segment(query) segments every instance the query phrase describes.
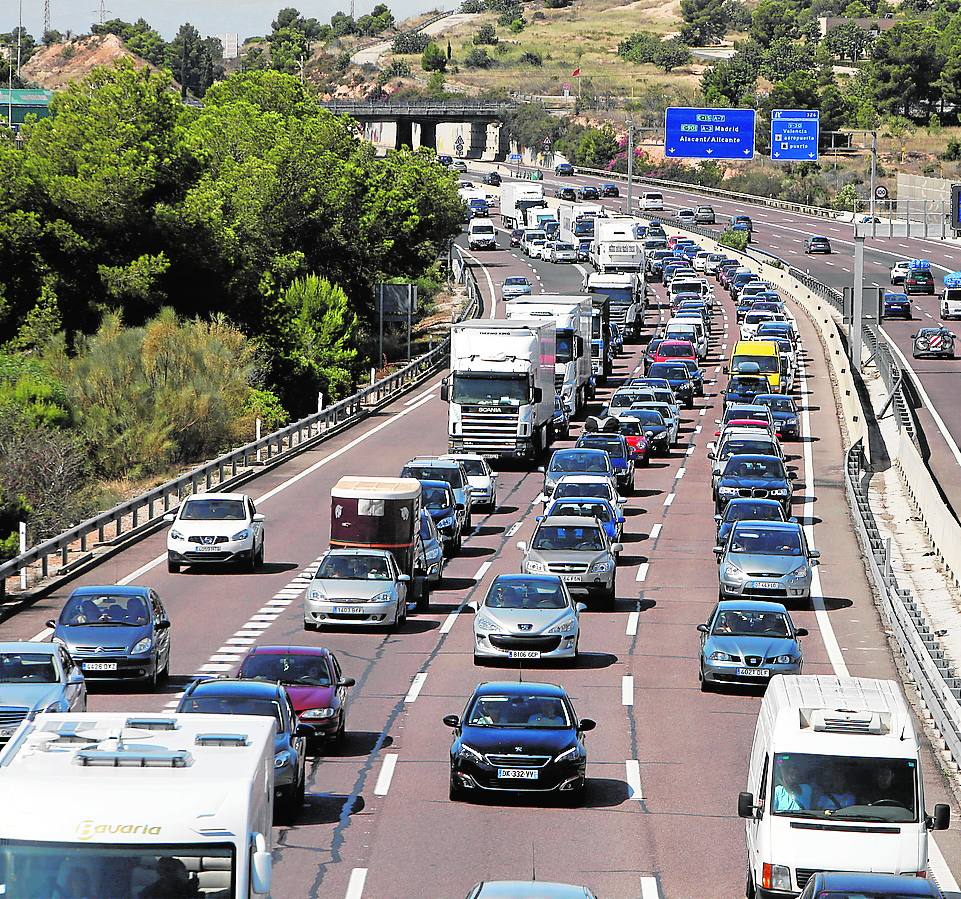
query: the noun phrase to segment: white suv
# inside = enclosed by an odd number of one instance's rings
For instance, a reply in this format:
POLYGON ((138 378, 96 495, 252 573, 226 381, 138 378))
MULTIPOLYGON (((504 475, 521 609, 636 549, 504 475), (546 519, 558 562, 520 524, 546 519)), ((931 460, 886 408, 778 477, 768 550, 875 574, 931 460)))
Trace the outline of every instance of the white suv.
POLYGON ((178 573, 182 565, 240 562, 249 571, 263 565, 265 546, 264 515, 257 513, 252 499, 244 494, 218 493, 206 493, 191 496, 185 499, 176 513, 164 516, 164 520, 172 524, 167 536, 168 572, 178 573))

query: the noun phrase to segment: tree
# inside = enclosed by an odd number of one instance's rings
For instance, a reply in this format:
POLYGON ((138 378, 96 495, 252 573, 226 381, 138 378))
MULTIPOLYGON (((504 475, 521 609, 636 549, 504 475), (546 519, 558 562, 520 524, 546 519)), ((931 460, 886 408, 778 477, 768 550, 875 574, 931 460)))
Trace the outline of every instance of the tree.
POLYGON ((900 23, 881 34, 874 44, 871 52, 874 95, 879 109, 890 114, 916 115, 924 106, 930 111, 938 97, 939 80, 946 61, 939 47, 938 33, 931 28, 918 27, 917 23, 900 23))
POLYGON ((619 43, 617 52, 619 56, 629 61, 641 64, 653 62, 661 42, 660 37, 652 33, 642 31, 633 33, 619 43))
POLYGON ((428 35, 418 32, 406 32, 399 35, 393 40, 391 49, 394 54, 414 54, 423 53, 431 41, 428 35))
POLYGON ((680 36, 684 43, 695 46, 706 46, 717 43, 724 37, 729 28, 730 16, 727 8, 727 0, 681 0, 681 12, 685 23, 681 29, 680 36))
POLYGON ((613 130, 609 125, 599 128, 589 126, 578 128, 568 135, 563 136, 556 144, 557 149, 576 165, 591 168, 603 168, 609 165, 621 149, 613 130))
POLYGON ((221 64, 222 50, 218 40, 210 39, 203 39, 197 29, 189 23, 182 25, 174 39, 166 48, 166 65, 170 68, 181 85, 181 90, 184 97, 189 93, 202 98, 214 81, 223 72, 221 64))
POLYGON ((395 19, 389 8, 384 3, 377 3, 369 14, 360 17, 357 21, 357 29, 360 34, 370 36, 380 34, 393 26, 395 19))
POLYGON ((447 59, 446 55, 437 44, 429 41, 422 55, 421 63, 423 70, 432 72, 435 71, 442 72, 446 71, 447 59))
POLYGON ((707 102, 714 105, 735 107, 743 103, 753 102, 753 98, 756 92, 757 70, 750 60, 739 52, 729 60, 720 60, 705 71, 701 80, 701 89, 707 102))
POLYGON ((837 25, 830 29, 825 36, 824 44, 835 57, 855 61, 859 60, 871 43, 872 39, 866 31, 854 22, 849 22, 837 25))
POLYGON ((680 38, 675 37, 660 43, 656 50, 653 60, 654 64, 668 73, 691 62, 692 56, 690 50, 680 38))
POLYGON ((141 17, 134 23, 126 22, 120 19, 114 19, 92 26, 92 34, 114 34, 120 37, 127 49, 159 67, 165 64, 166 42, 160 34, 154 29, 141 17))
POLYGON ((772 42, 769 49, 764 53, 759 72, 770 81, 776 82, 792 74, 799 72, 809 73, 813 71, 811 46, 805 43, 784 38, 779 38, 772 42))
POLYGON ((485 49, 476 47, 471 49, 465 58, 464 65, 469 68, 478 68, 487 69, 492 67, 495 62, 485 49))
POLYGON ((42 40, 43 46, 49 46, 53 44, 61 43, 63 40, 63 36, 61 32, 55 29, 45 31, 43 34, 42 40))
POLYGON ((529 50, 523 53, 520 58, 520 63, 536 67, 541 67, 543 64, 543 60, 541 54, 535 51, 529 50))
POLYGON ((799 37, 798 14, 794 5, 787 0, 761 0, 753 12, 750 36, 765 48, 771 47, 772 42, 780 38, 795 39, 799 37))
POLYGON ((831 201, 832 207, 837 210, 842 211, 856 212, 860 203, 860 198, 856 186, 853 184, 849 183, 842 186, 833 197, 831 201))
POLYGON ((905 143, 906 139, 914 133, 916 129, 913 122, 908 118, 901 116, 891 116, 884 121, 883 125, 882 136, 891 138, 900 144, 899 161, 903 163, 906 150, 905 143))
POLYGON ((495 45, 499 42, 494 25, 490 23, 484 23, 474 36, 472 41, 476 45, 495 45))
POLYGON ((339 10, 331 16, 330 25, 333 35, 339 37, 357 33, 357 24, 351 16, 339 10))

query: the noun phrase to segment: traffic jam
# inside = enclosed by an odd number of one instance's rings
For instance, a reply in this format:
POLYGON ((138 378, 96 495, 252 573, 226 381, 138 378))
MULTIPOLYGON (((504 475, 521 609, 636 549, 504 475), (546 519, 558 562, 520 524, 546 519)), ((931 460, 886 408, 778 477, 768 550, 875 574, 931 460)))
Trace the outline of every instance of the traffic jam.
MULTIPOLYGON (((113 688, 162 691, 169 682, 177 622, 154 585, 87 584, 71 591, 43 641, 0 642, 0 766, 23 778, 58 777, 62 788, 106 803, 92 818, 110 818, 112 795, 138 789, 197 790, 197 805, 166 809, 172 824, 104 837, 23 834, 0 842, 0 882, 5 896, 285 896, 271 850, 315 826, 311 793, 323 789, 325 765, 340 762, 364 703, 356 651, 378 640, 401 644, 439 614, 442 634, 468 627, 473 688, 444 698, 443 712, 419 741, 458 815, 442 820, 497 827, 490 810, 531 817, 544 808, 593 810, 605 795, 591 749, 613 722, 596 695, 577 678, 603 662, 594 637, 615 615, 624 615, 628 637, 642 629, 654 553, 681 486, 705 471, 695 490, 707 513, 697 523, 714 541, 699 559, 664 543, 668 563, 709 571, 717 603, 683 637, 697 660, 679 675, 697 693, 698 715, 719 715, 728 696, 752 696, 742 783, 725 783, 725 814, 743 819, 745 854, 716 860, 742 879, 746 899, 797 896, 942 896, 927 875, 929 832, 949 827, 948 805, 925 806, 919 737, 900 689, 892 681, 842 676, 805 663, 823 558, 813 541, 808 356, 789 298, 736 255, 703 247, 685 225, 715 223, 715 210, 705 204, 670 222, 657 192, 640 196, 637 213, 619 214, 601 201, 619 197, 618 185, 556 187, 548 204, 544 186, 487 173, 478 187, 464 175, 465 243, 475 262, 511 254, 513 260, 480 317, 452 325, 450 366, 435 387, 447 428, 429 452, 400 457, 389 475, 357 469, 338 477, 323 501, 330 540, 275 602, 302 617, 302 638, 277 642, 254 627, 209 672, 182 685, 159 713, 141 714, 142 698, 126 695, 109 711, 87 711, 89 699, 113 688), (234 785, 250 779, 233 831, 216 822, 213 784, 234 785), (492 555, 477 543, 509 509, 516 519, 492 555), (474 556, 486 558, 467 592, 451 569, 474 556), (209 842, 196 841, 201 814, 212 815, 209 842), (529 504, 517 497, 532 480, 537 487, 529 504)), ((167 516, 163 558, 168 576, 199 584, 225 570, 262 572, 274 556, 263 500, 249 493, 197 493, 167 516)), ((623 895, 589 882, 547 882, 541 870, 447 885, 446 892, 423 892, 403 880, 364 891, 368 868, 353 868, 347 896, 592 897, 623 895)), ((917 352, 953 354, 953 334, 920 329, 917 352)), ((637 762, 629 762, 616 781, 628 799, 646 803, 637 762)), ((373 794, 386 797, 398 759, 381 768, 373 794)), ((669 894, 654 875, 640 880, 643 899, 669 894)), ((29 795, 15 794, 7 815, 25 816, 29 795)), ((622 705, 633 705, 634 670, 622 681, 622 705)), ((420 669, 404 701, 414 702, 427 674, 420 669)), ((887 293, 884 315, 904 313, 887 293)), ((731 226, 751 231, 751 219, 740 214, 731 226)), ((384 730, 370 757, 388 744, 384 730)))

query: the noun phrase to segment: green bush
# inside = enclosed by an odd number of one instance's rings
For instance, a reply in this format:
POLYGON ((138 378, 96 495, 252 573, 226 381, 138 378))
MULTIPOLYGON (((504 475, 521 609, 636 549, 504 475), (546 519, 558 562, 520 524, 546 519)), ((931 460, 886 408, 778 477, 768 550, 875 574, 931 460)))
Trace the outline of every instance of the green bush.
POLYGON ((410 77, 412 74, 411 66, 406 61, 394 59, 388 64, 383 71, 385 79, 404 77, 410 77))
POLYGON ((718 243, 723 246, 743 252, 747 247, 749 238, 749 234, 744 231, 736 231, 731 229, 727 229, 721 233, 718 239, 718 243))
POLYGON ((435 42, 429 42, 422 55, 421 64, 424 70, 430 72, 442 72, 446 69, 448 60, 445 52, 435 42))
POLYGON ((495 45, 499 42, 495 27, 490 23, 484 23, 473 38, 474 45, 495 45))
POLYGON ((520 58, 521 63, 535 67, 541 67, 543 64, 543 60, 541 55, 535 51, 525 51, 520 58))
POLYGON ((475 47, 469 51, 464 60, 464 65, 469 68, 490 69, 494 64, 494 60, 485 49, 475 47))
POLYGON ((391 47, 393 53, 398 54, 410 55, 423 53, 431 42, 428 35, 418 32, 409 32, 398 35, 393 41, 391 47))
POLYGON ((939 157, 944 161, 961 161, 961 140, 957 139, 950 139, 945 150, 939 157))

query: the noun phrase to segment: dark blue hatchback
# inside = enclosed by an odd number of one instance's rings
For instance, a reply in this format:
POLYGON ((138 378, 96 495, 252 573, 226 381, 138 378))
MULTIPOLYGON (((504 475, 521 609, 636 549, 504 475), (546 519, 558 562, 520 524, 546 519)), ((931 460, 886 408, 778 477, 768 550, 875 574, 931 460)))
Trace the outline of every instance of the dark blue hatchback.
POLYGON ((798 899, 915 899, 915 897, 928 897, 928 899, 943 899, 943 895, 937 886, 926 878, 871 873, 829 872, 818 872, 811 877, 798 899))

